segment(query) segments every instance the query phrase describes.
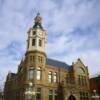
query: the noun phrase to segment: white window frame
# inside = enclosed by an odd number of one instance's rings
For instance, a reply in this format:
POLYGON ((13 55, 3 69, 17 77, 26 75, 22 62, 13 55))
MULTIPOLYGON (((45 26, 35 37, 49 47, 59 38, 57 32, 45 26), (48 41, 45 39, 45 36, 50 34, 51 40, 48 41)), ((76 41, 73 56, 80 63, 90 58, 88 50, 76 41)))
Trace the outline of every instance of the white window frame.
POLYGON ((34 77, 34 70, 35 69, 31 68, 29 70, 29 80, 32 80, 34 77))
POLYGON ((53 82, 56 83, 57 83, 57 75, 56 71, 53 75, 53 82))
POLYGON ((37 80, 41 80, 42 78, 42 71, 40 67, 38 67, 37 70, 37 77, 36 75, 37 80))
POLYGON ((52 83, 52 72, 50 70, 48 73, 48 82, 51 83, 52 83))

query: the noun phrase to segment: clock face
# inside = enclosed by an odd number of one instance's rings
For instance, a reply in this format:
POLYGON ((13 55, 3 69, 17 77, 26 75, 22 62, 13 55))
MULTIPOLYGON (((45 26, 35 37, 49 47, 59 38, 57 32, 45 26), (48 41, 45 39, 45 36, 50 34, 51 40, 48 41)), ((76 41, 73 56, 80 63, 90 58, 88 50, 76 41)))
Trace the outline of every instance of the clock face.
POLYGON ((39 35, 42 35, 42 32, 40 32, 39 35))

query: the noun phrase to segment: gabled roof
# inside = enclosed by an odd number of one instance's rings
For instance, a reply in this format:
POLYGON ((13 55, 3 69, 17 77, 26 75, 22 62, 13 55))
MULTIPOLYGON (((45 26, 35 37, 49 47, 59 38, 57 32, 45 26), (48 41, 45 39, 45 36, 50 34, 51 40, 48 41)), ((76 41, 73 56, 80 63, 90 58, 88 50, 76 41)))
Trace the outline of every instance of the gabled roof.
POLYGON ((56 67, 61 68, 70 69, 68 68, 72 67, 64 62, 55 60, 48 58, 46 60, 46 65, 50 65, 56 67))

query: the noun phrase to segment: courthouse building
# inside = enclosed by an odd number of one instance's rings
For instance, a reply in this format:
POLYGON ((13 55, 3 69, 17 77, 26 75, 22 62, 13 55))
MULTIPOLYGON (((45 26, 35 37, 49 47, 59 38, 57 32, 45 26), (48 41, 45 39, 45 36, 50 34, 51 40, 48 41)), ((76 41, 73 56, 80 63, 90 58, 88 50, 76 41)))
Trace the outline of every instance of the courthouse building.
POLYGON ((4 90, 4 100, 89 100, 90 96, 89 91, 89 75, 87 66, 83 64, 83 62, 79 58, 74 62, 70 65, 69 65, 65 62, 52 59, 48 58, 45 50, 46 46, 46 30, 43 28, 42 23, 42 19, 39 13, 37 15, 34 20, 35 21, 33 27, 29 29, 28 33, 27 31, 28 36, 27 41, 27 49, 25 53, 25 57, 21 60, 20 64, 19 64, 17 73, 15 73, 9 72, 6 79, 4 90))

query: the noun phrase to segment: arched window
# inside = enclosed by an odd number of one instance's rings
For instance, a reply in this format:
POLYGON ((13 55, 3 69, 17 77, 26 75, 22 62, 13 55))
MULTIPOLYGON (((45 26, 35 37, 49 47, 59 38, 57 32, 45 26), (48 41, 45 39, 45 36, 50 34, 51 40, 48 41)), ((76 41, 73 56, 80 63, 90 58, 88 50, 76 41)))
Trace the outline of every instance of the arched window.
POLYGON ((83 68, 79 67, 77 71, 79 75, 81 74, 85 74, 85 70, 83 68))
POLYGON ((77 71, 78 77, 78 84, 82 86, 85 86, 87 84, 86 79, 85 70, 83 68, 79 67, 77 71))

